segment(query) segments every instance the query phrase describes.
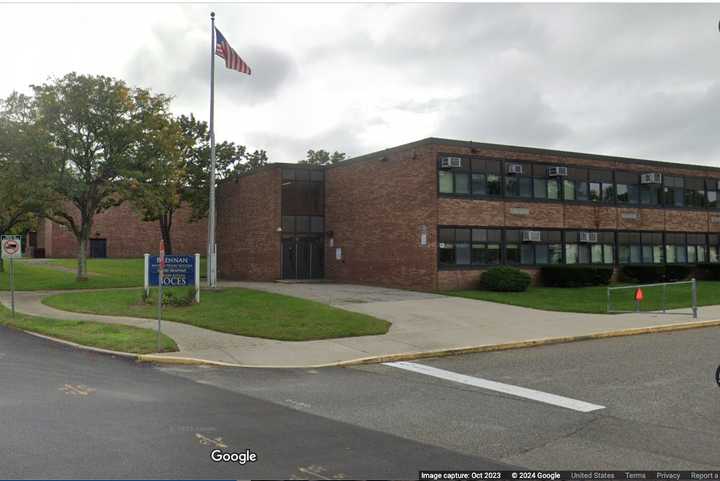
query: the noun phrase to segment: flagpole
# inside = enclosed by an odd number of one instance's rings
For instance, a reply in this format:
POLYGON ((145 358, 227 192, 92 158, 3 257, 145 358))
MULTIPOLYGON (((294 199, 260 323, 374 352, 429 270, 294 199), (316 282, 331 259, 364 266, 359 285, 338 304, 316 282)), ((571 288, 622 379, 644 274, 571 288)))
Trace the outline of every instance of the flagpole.
POLYGON ((215 170, 216 158, 215 145, 214 122, 214 59, 216 46, 215 43, 215 29, 214 25, 215 13, 211 11, 211 49, 210 53, 211 75, 210 104, 210 120, 209 125, 210 133, 211 155, 209 203, 208 226, 208 245, 207 268, 207 280, 209 288, 214 288, 216 285, 214 266, 216 265, 214 256, 216 255, 215 248, 215 220, 216 216, 215 203, 215 170))

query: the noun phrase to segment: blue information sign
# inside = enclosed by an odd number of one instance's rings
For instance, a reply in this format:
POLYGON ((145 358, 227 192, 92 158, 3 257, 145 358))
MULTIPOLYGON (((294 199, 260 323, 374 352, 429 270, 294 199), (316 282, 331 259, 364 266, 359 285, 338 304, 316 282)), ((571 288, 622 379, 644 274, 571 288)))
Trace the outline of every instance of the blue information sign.
MULTIPOLYGON (((163 287, 177 287, 194 286, 195 282, 195 256, 165 255, 165 268, 163 272, 163 287)), ((159 270, 159 256, 149 256, 149 284, 152 286, 158 286, 159 270)))

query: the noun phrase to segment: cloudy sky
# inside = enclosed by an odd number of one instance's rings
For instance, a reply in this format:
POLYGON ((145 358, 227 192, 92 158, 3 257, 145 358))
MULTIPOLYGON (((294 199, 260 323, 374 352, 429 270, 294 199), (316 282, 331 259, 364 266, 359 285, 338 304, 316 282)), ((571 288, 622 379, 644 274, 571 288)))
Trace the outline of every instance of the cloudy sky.
POLYGON ((218 28, 254 71, 250 77, 225 69, 221 59, 216 62, 216 138, 267 150, 271 161, 293 162, 304 157, 307 149, 337 150, 358 155, 431 136, 693 163, 720 165, 720 5, 649 4, 279 4, 275 5, 1 4, 0 9, 0 40, 3 62, 0 97, 72 71, 116 76, 132 84, 175 96, 173 111, 209 118, 209 11, 216 11, 218 28))

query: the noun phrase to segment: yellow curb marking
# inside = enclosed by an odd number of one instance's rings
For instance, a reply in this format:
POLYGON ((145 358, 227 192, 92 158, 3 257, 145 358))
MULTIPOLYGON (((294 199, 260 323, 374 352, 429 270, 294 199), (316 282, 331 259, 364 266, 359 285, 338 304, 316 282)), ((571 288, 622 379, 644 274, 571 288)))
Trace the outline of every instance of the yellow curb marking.
POLYGON ((196 432, 195 436, 202 445, 212 445, 218 448, 227 448, 228 446, 222 442, 222 437, 219 437, 212 439, 196 432))
POLYGON ((78 384, 80 385, 65 384, 64 386, 57 389, 63 391, 66 395, 81 396, 86 396, 96 391, 95 389, 87 387, 86 385, 78 384))

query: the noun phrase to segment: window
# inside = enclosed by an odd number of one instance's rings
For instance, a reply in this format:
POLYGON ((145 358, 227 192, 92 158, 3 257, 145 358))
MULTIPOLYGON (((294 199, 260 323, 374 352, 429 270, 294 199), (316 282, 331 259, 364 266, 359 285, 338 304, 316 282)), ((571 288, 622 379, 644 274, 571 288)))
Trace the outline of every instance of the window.
POLYGON ((587 169, 572 167, 568 167, 568 176, 565 177, 563 181, 563 198, 566 200, 572 200, 585 201, 589 200, 588 181, 588 173, 587 169))
POLYGON ((661 196, 662 190, 660 184, 650 183, 652 184, 640 184, 640 201, 642 205, 661 205, 661 196))
POLYGON ((282 232, 288 234, 310 234, 308 233, 322 234, 324 221, 323 217, 314 215, 310 216, 306 215, 284 215, 282 218, 282 232))
POLYGON ((452 157, 441 157, 438 161, 438 184, 439 192, 445 194, 450 194, 469 195, 471 191, 470 180, 470 159, 459 157, 452 157), (442 167, 442 161, 445 159, 456 159, 460 158, 460 167, 442 167))
POLYGON ((505 230, 506 241, 505 248, 506 261, 508 264, 531 265, 562 264, 562 252, 561 231, 557 230, 547 230, 541 231, 541 240, 538 242, 526 242, 522 241, 523 230, 505 230))
POLYGON ((711 209, 717 209, 720 205, 718 202, 718 190, 720 190, 720 182, 716 179, 705 179, 705 206, 711 209))
POLYGON ((311 215, 322 216, 324 213, 324 191, 323 172, 318 170, 302 169, 283 169, 282 177, 283 177, 281 189, 282 189, 281 203, 282 215, 287 216, 306 216, 311 215))
POLYGON ((528 198, 532 197, 532 184, 533 180, 531 176, 530 164, 517 162, 505 162, 505 167, 506 171, 505 176, 505 195, 511 197, 517 197, 528 198), (508 173, 507 170, 509 165, 520 165, 522 168, 522 173, 518 174, 508 173))
POLYGON ((663 183, 663 204, 666 206, 680 207, 684 205, 684 179, 681 177, 664 176, 663 183))
POLYGON ((501 230, 497 229, 472 229, 472 246, 471 263, 474 265, 495 265, 500 263, 501 230))
POLYGON ((322 217, 316 216, 312 216, 310 219, 310 223, 311 229, 309 230, 313 233, 323 233, 324 231, 324 218, 322 217))
POLYGON ((471 163, 472 169, 472 194, 475 196, 498 196, 502 195, 501 173, 501 161, 492 159, 482 159, 474 158, 471 163))
POLYGON ((533 190, 535 198, 556 200, 559 199, 560 189, 560 179, 553 177, 548 177, 547 172, 549 166, 542 164, 535 164, 532 166, 533 180, 533 190))
POLYGON ((617 232, 618 250, 618 259, 620 264, 655 264, 664 262, 662 234, 655 232, 617 232))
POLYGON ((491 159, 461 158, 461 167, 444 168, 439 165, 438 176, 439 192, 443 194, 470 195, 482 197, 487 196, 498 196, 502 195, 500 171, 500 161, 491 159))
POLYGON ((688 260, 686 241, 686 235, 683 233, 667 233, 665 237, 666 251, 666 262, 670 264, 686 264, 688 260))
POLYGON ((594 202, 614 202, 614 193, 613 176, 611 171, 597 170, 589 170, 589 199, 594 202))
POLYGON ((705 234, 683 233, 667 233, 665 237, 666 249, 666 262, 670 264, 693 264, 706 262, 707 250, 705 234))
POLYGON ((439 182, 439 189, 440 193, 447 193, 452 194, 454 191, 453 174, 451 171, 443 170, 438 170, 439 182))
POLYGON ((707 253, 706 234, 697 234, 691 233, 687 235, 688 263, 693 264, 707 262, 707 253))
POLYGON ((719 251, 720 243, 720 235, 716 234, 708 234, 707 239, 708 239, 707 252, 707 258, 708 262, 713 263, 720 263, 720 249, 719 251))
POLYGON ((440 246, 440 260, 441 264, 452 265, 470 265, 470 229, 441 229, 440 234, 441 243, 440 246))
POLYGON ((466 172, 454 172, 454 183, 455 181, 454 190, 454 194, 470 194, 470 173, 466 172))
POLYGON ((613 264, 614 260, 614 232, 596 232, 597 238, 597 242, 581 242, 581 233, 586 231, 565 231, 565 255, 567 264, 613 264))
POLYGON ((450 266, 455 265, 455 229, 449 228, 439 228, 438 245, 438 252, 439 264, 442 266, 450 266))
POLYGON ((616 172, 615 175, 616 182, 615 186, 616 192, 616 199, 618 203, 625 204, 640 204, 640 191, 639 176, 637 173, 621 172, 616 172))
POLYGON ((705 183, 703 178, 689 177, 685 179, 684 198, 684 202, 687 207, 700 208, 705 208, 705 202, 706 197, 705 192, 705 183))

